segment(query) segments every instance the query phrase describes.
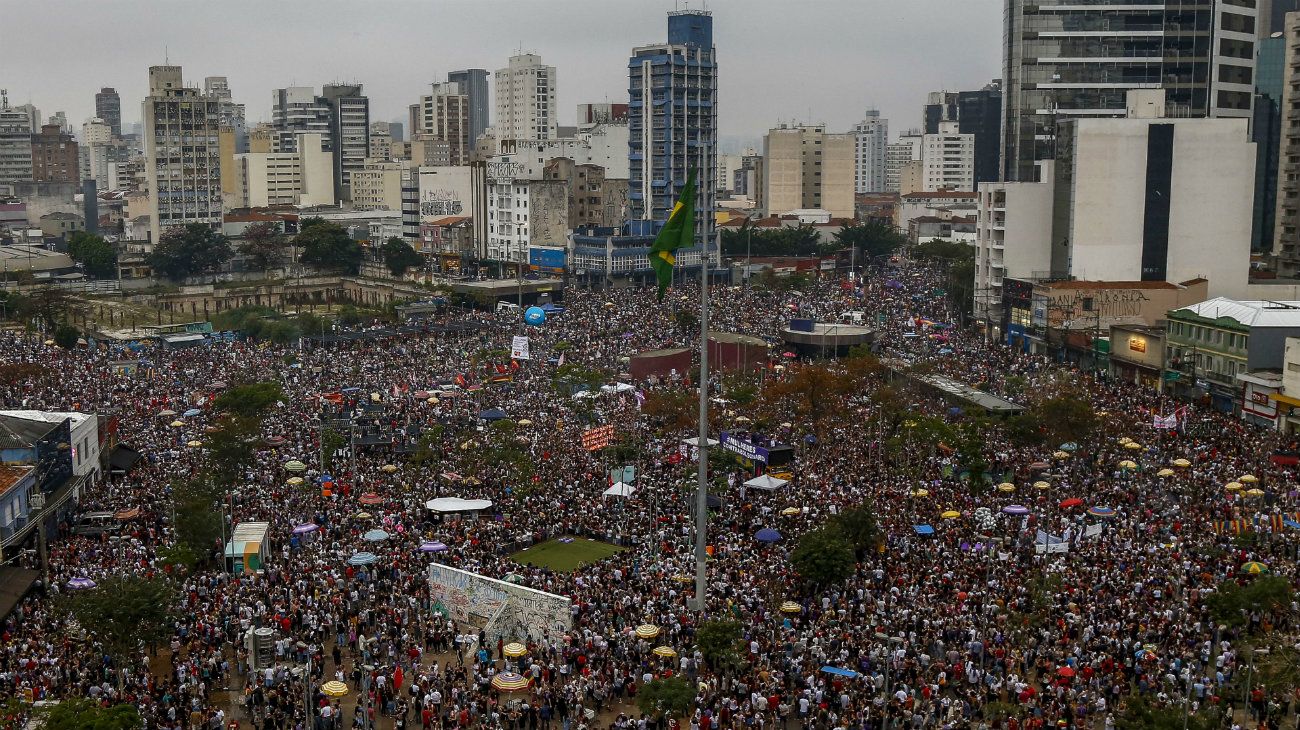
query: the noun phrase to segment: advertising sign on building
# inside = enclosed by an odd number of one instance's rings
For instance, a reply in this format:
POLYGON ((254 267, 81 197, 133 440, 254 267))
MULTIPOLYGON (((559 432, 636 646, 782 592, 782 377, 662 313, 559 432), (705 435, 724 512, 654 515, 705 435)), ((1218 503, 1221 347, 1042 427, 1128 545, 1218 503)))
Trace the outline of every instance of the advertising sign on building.
POLYGON ((566 265, 566 249, 557 247, 542 247, 534 246, 529 248, 529 264, 539 271, 551 273, 563 273, 566 265))

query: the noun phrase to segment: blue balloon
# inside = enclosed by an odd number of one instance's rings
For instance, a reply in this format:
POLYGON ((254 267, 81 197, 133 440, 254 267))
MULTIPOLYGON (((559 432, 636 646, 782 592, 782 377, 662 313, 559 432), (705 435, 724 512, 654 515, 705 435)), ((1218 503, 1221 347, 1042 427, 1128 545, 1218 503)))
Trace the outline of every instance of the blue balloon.
POLYGON ((527 309, 524 314, 524 322, 529 325, 534 326, 538 326, 544 323, 546 319, 546 313, 541 307, 533 306, 527 309))

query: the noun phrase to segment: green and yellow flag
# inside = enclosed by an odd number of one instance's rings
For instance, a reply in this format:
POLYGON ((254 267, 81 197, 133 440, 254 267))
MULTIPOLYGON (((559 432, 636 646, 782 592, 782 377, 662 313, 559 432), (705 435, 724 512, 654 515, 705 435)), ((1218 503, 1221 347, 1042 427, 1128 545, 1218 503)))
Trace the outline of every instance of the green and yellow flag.
POLYGON ((672 273, 676 259, 675 254, 678 248, 693 245, 695 216, 695 180, 696 174, 693 169, 666 223, 657 236, 648 255, 651 266, 656 272, 658 287, 658 300, 662 301, 665 292, 672 280, 672 273))

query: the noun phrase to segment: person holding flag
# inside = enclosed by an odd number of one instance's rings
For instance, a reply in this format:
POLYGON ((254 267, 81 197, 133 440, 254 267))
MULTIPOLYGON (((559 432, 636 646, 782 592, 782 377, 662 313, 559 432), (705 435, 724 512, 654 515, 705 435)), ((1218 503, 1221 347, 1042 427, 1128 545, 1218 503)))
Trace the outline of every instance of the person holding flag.
POLYGON ((650 264, 656 274, 658 286, 658 301, 662 303, 665 292, 672 280, 672 274, 676 259, 676 252, 680 247, 694 245, 695 211, 695 187, 696 171, 692 170, 665 224, 658 234, 648 254, 650 264))

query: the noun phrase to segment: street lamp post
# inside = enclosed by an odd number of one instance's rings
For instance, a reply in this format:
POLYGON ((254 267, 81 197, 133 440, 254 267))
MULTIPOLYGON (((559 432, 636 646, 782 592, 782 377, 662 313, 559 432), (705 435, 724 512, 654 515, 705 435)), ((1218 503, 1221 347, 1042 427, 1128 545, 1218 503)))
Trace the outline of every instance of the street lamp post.
POLYGON ((46 496, 42 493, 38 492, 29 496, 29 507, 35 514, 34 518, 37 523, 36 529, 38 538, 38 546, 42 575, 42 580, 46 590, 49 590, 49 573, 46 540, 44 525, 46 496))

